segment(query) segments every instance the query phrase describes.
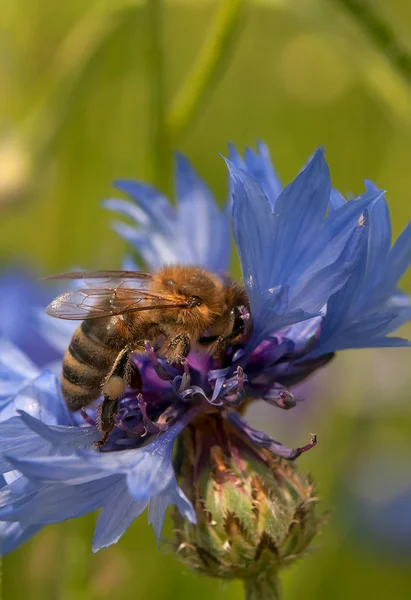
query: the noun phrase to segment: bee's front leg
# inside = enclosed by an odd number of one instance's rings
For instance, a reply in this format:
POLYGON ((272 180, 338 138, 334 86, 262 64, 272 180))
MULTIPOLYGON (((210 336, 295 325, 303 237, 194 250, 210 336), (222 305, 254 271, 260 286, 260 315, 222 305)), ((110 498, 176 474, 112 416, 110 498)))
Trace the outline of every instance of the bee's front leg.
POLYGON ((187 357, 190 351, 191 343, 189 334, 185 333, 180 333, 171 339, 166 348, 164 354, 168 361, 172 363, 180 363, 182 359, 187 357))
POLYGON ((94 444, 99 449, 104 446, 107 442, 115 423, 115 415, 117 414, 119 403, 118 399, 112 400, 105 394, 103 401, 98 409, 97 418, 97 424, 100 431, 102 439, 94 444))
POLYGON ((119 405, 119 398, 124 392, 127 385, 140 392, 142 385, 142 380, 140 372, 137 366, 130 361, 131 349, 128 345, 118 355, 102 387, 102 393, 104 398, 99 408, 97 418, 98 427, 102 435, 102 440, 96 443, 96 446, 100 448, 105 445, 112 430, 115 424, 115 417, 117 413, 119 405))

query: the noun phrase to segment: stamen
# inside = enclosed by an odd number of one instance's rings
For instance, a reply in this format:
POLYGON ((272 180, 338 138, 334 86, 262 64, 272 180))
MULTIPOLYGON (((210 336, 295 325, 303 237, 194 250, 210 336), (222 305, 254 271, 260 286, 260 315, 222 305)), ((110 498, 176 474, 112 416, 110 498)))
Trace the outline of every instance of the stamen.
POLYGON ((237 361, 244 356, 245 352, 244 349, 240 348, 234 354, 232 358, 232 362, 236 362, 237 361))
POLYGON ((227 389, 227 391, 233 388, 237 387, 236 395, 234 396, 225 398, 225 400, 231 407, 235 407, 240 406, 243 402, 245 398, 245 391, 244 386, 246 379, 246 377, 242 368, 243 367, 238 366, 233 378, 226 383, 225 386, 227 389))
POLYGON ((141 412, 143 418, 143 422, 147 430, 151 434, 156 434, 167 429, 167 425, 163 423, 154 423, 148 416, 146 411, 147 407, 147 404, 144 400, 142 394, 138 394, 137 398, 138 402, 138 406, 141 412))
POLYGON ((159 378, 166 381, 171 381, 182 372, 171 365, 165 360, 159 359, 156 355, 153 347, 147 340, 144 345, 147 356, 152 363, 155 371, 159 378))
POLYGON ((285 410, 288 410, 296 406, 296 400, 294 396, 291 392, 284 388, 273 387, 269 391, 263 398, 266 402, 270 404, 278 407, 285 410))
POLYGON ((241 306, 239 310, 240 310, 240 314, 242 319, 244 322, 244 323, 249 320, 250 320, 251 316, 250 312, 245 306, 241 306))
POLYGON ((181 357, 180 362, 181 360, 181 365, 182 365, 184 370, 184 374, 186 374, 188 375, 190 371, 189 366, 188 359, 185 357, 181 357))
POLYGON ((148 341, 145 341, 144 345, 146 353, 149 359, 153 364, 154 368, 158 364, 158 360, 153 347, 148 341))
POLYGON ((80 408, 80 413, 85 422, 90 425, 94 427, 96 426, 96 424, 95 420, 90 417, 86 411, 82 408, 81 410, 80 408))
POLYGON ((302 453, 307 451, 314 447, 317 442, 317 438, 315 434, 310 434, 310 442, 306 445, 300 448, 294 449, 290 449, 273 439, 264 432, 253 428, 235 411, 227 411, 225 416, 237 430, 244 434, 253 442, 266 449, 275 455, 292 461, 299 457, 302 453))
POLYGON ((293 451, 295 455, 290 459, 293 460, 299 456, 303 453, 306 452, 312 448, 317 444, 317 435, 312 433, 310 433, 310 442, 304 446, 293 451))
POLYGON ((223 378, 227 375, 229 371, 229 367, 226 367, 226 368, 210 370, 207 375, 209 381, 217 380, 218 379, 223 378))

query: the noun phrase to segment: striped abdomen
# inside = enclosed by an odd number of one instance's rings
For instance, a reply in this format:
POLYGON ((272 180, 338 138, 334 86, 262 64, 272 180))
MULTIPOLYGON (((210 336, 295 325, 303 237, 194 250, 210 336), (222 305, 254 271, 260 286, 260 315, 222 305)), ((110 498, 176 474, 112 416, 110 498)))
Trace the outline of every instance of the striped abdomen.
POLYGON ((76 330, 63 359, 63 363, 61 383, 63 396, 70 411, 76 411, 90 403, 100 396, 103 383, 114 363, 119 351, 125 344, 123 339, 113 332, 113 323, 111 319, 88 320, 84 321, 76 330))

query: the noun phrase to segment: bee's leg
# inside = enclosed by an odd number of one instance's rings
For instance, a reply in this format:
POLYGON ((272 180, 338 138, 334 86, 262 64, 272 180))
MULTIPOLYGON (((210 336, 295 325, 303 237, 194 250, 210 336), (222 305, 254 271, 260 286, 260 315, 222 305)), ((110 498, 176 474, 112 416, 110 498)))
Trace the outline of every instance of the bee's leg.
POLYGON ((103 401, 99 407, 97 417, 97 421, 98 427, 101 433, 102 439, 94 443, 95 447, 100 448, 104 446, 107 442, 110 434, 114 426, 115 420, 115 416, 118 410, 119 403, 118 399, 113 400, 105 395, 103 401))
POLYGON ((186 333, 180 333, 171 339, 164 353, 166 357, 169 362, 180 363, 182 358, 186 358, 189 354, 191 345, 190 336, 186 333))
POLYGON ((118 355, 111 370, 108 375, 102 387, 103 401, 99 408, 98 415, 98 426, 102 436, 102 440, 95 445, 102 447, 106 443, 115 423, 115 417, 118 410, 119 398, 124 392, 126 384, 140 390, 142 385, 141 375, 137 367, 129 360, 131 352, 131 348, 127 345, 118 355))
POLYGON ((244 323, 242 323, 235 329, 229 334, 225 336, 219 336, 218 340, 217 341, 218 345, 223 346, 227 344, 238 336, 242 333, 243 333, 245 328, 244 323))
POLYGON ((236 339, 240 335, 244 332, 245 328, 244 323, 240 323, 238 327, 237 327, 230 333, 224 336, 219 336, 216 341, 215 348, 213 354, 215 357, 221 355, 226 349, 230 342, 236 339))

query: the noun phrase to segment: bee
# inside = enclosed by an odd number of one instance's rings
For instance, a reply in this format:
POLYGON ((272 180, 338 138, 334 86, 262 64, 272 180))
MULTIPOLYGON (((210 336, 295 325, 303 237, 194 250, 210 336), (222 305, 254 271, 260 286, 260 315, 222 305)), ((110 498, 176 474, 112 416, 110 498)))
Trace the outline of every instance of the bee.
POLYGON ((144 355, 148 343, 153 347, 157 355, 174 364, 179 364, 187 357, 191 349, 212 355, 219 366, 224 366, 224 355, 228 344, 239 341, 244 334, 245 324, 244 313, 249 310, 249 303, 245 289, 226 276, 220 278, 204 269, 192 266, 168 265, 151 274, 134 271, 71 272, 52 276, 47 279, 77 279, 86 282, 84 287, 66 292, 55 298, 46 309, 47 314, 57 318, 83 321, 74 333, 63 359, 61 385, 63 397, 69 410, 73 412, 82 409, 103 395, 103 401, 99 408, 98 423, 102 438, 100 446, 105 444, 114 426, 120 398, 127 386, 141 391, 142 383, 140 372, 130 358, 132 353, 144 355))

